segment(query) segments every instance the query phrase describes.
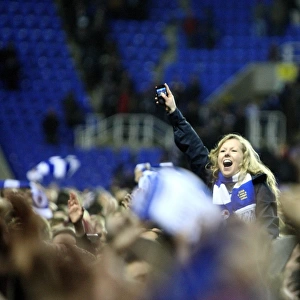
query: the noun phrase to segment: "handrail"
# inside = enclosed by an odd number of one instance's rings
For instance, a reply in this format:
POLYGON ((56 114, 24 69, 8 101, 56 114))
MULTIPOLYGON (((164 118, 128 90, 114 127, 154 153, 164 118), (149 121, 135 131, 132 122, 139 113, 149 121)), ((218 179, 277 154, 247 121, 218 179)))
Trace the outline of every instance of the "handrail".
POLYGON ((161 146, 159 147, 169 148, 174 144, 173 137, 173 132, 171 126, 163 121, 152 115, 148 114, 117 114, 107 118, 97 114, 90 114, 87 118, 86 123, 77 127, 75 130, 75 145, 82 148, 90 148, 103 145, 112 145, 116 147, 120 147, 124 145, 131 147, 131 148, 161 146))
POLYGON ((300 61, 300 42, 298 41, 288 41, 290 42, 286 42, 280 45, 280 48, 282 61, 287 62, 294 62, 299 63, 300 61))
POLYGON ((286 117, 282 112, 278 111, 258 111, 253 113, 248 116, 248 133, 247 133, 249 141, 251 142, 254 148, 258 149, 267 148, 275 153, 279 152, 280 146, 286 143, 286 117))

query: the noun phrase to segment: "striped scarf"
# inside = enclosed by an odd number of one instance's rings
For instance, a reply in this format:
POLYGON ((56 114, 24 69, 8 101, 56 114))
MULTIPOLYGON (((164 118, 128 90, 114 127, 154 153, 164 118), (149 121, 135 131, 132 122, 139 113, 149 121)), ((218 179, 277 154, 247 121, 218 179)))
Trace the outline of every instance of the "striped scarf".
POLYGON ((243 180, 239 180, 239 173, 231 177, 224 177, 220 171, 218 177, 218 178, 214 185, 213 190, 213 203, 221 207, 224 218, 227 218, 233 213, 237 214, 241 219, 245 221, 250 222, 255 220, 255 210, 256 202, 254 188, 251 175, 248 172, 243 180), (232 190, 230 193, 225 185, 234 183, 232 190))
POLYGON ((0 190, 5 189, 10 189, 14 190, 23 189, 29 189, 31 190, 32 198, 32 207, 35 212, 43 217, 47 219, 51 219, 53 215, 52 211, 49 206, 49 201, 44 189, 41 185, 36 184, 36 183, 24 180, 8 179, 4 179, 6 180, 0 180, 0 190))
POLYGON ((49 176, 53 177, 55 179, 64 179, 72 176, 77 170, 81 164, 77 157, 74 155, 69 155, 65 157, 57 156, 50 156, 47 160, 39 162, 36 166, 28 171, 26 175, 29 181, 39 182, 43 182, 44 177, 49 176))

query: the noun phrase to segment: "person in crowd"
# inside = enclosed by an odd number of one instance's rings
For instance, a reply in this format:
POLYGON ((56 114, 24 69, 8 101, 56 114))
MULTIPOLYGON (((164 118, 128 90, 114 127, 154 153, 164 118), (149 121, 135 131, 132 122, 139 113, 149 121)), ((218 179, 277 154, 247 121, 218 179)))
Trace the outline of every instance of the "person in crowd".
POLYGON ((95 256, 71 243, 63 241, 52 243, 50 236, 45 234, 45 219, 43 219, 33 211, 25 196, 21 193, 11 191, 3 201, 8 201, 10 205, 9 212, 6 213, 6 218, 0 218, 0 233, 1 249, 0 253, 1 265, 1 294, 7 299, 66 299, 70 298, 75 299, 82 299, 86 297, 91 300, 89 293, 92 287, 91 265, 95 262, 95 256), (84 286, 90 287, 85 290, 84 286), (74 272, 75 276, 70 275, 74 272))
POLYGON ((87 213, 89 217, 89 215, 80 202, 78 194, 73 191, 70 191, 68 202, 68 213, 70 221, 73 225, 75 230, 75 234, 77 241, 81 248, 85 249, 90 252, 96 255, 98 254, 98 251, 101 245, 101 234, 104 232, 96 232, 92 225, 92 223, 87 215, 87 213))
POLYGON ((300 188, 299 184, 292 183, 287 187, 284 188, 281 193, 279 199, 279 213, 281 216, 282 224, 281 237, 273 241, 269 271, 270 277, 270 281, 274 294, 279 297, 274 299, 299 299, 300 295, 300 225, 300 204, 299 200, 300 194, 300 188))
POLYGON ((288 8, 287 1, 281 0, 273 0, 269 8, 269 20, 270 24, 269 29, 270 30, 269 35, 274 36, 283 36, 289 23, 289 12, 288 8))
MULTIPOLYGON (((19 193, 13 192, 7 196, 8 203, 1 203, 0 227, 1 293, 7 299, 55 299, 128 299, 132 300, 153 299, 237 299, 244 300, 255 299, 268 300, 269 287, 266 283, 265 267, 268 260, 270 240, 266 239, 266 232, 252 223, 248 224, 234 217, 225 227, 219 208, 213 204, 206 185, 192 172, 175 167, 157 168, 156 176, 151 180, 145 193, 135 194, 133 208, 120 210, 107 216, 106 225, 108 236, 100 255, 96 256, 80 247, 73 223, 81 225, 84 218, 79 195, 73 191, 69 193, 69 224, 57 224, 52 227, 52 240, 41 238, 41 229, 45 225, 39 222, 40 218, 31 209, 25 198, 19 193), (226 230, 228 225, 232 230, 226 230), (153 222, 157 227, 153 229, 153 222)), ((65 216, 57 216, 65 223, 65 216)))
POLYGON ((27 201, 31 206, 34 212, 44 218, 48 220, 53 217, 53 213, 51 209, 49 204, 49 200, 45 192, 45 188, 41 184, 25 180, 20 181, 15 179, 6 179, 4 180, 0 180, 0 197, 5 198, 11 193, 17 193, 22 195, 27 201))
POLYGON ((49 108, 44 117, 42 121, 42 129, 44 134, 45 140, 47 144, 57 145, 59 142, 58 134, 60 123, 57 113, 53 108, 49 108))
POLYGON ((232 218, 226 225, 221 215, 219 207, 212 203, 212 196, 208 188, 200 178, 190 171, 179 167, 158 168, 155 177, 149 178, 149 184, 142 191, 139 187, 132 195, 132 210, 142 221, 147 223, 152 222, 160 228, 162 233, 159 240, 165 251, 168 251, 170 264, 162 271, 169 275, 161 279, 160 283, 153 286, 151 299, 267 299, 268 289, 264 269, 266 265, 266 258, 271 242, 267 237, 267 233, 255 223, 246 223, 236 217, 232 218), (242 244, 246 248, 237 255, 233 254, 242 244), (261 258, 257 257, 259 248, 261 258), (258 266, 253 268, 251 264, 258 266), (248 253, 252 253, 249 258, 248 253))
POLYGON ((202 98, 203 89, 201 80, 200 79, 200 75, 196 73, 192 73, 189 77, 187 84, 184 90, 184 95, 183 95, 185 98, 187 103, 191 101, 196 101, 199 103, 201 103, 203 99, 202 98))
POLYGON ((0 78, 4 83, 4 87, 9 90, 17 90, 19 89, 21 73, 21 63, 20 63, 15 43, 13 41, 9 41, 7 45, 4 47, 0 49, 0 78))
POLYGON ((262 0, 256 0, 253 6, 252 14, 253 22, 252 26, 253 34, 253 35, 261 37, 262 36, 266 36, 268 31, 268 16, 267 11, 268 13, 268 7, 266 3, 262 0))
POLYGON ((74 95, 73 91, 70 91, 66 96, 63 101, 63 109, 66 122, 67 126, 71 128, 73 128, 78 125, 82 125, 84 123, 85 119, 85 115, 83 110, 77 102, 74 95))
MULTIPOLYGON (((265 228, 272 238, 278 237, 279 233, 279 219, 277 213, 277 200, 279 191, 275 177, 269 168, 262 163, 258 154, 247 139, 237 134, 227 134, 218 142, 217 146, 209 152, 200 138, 178 109, 176 105, 175 99, 168 85, 165 83, 167 94, 161 94, 165 102, 165 108, 168 113, 169 120, 173 127, 176 146, 187 156, 191 170, 207 183, 211 187, 213 194, 213 203, 220 206, 225 219, 235 215, 248 222, 258 222, 265 228)), ((158 100, 156 96, 156 102, 158 105, 158 100)))
POLYGON ((188 47, 193 48, 197 48, 199 45, 199 36, 198 34, 199 20, 194 13, 193 10, 188 10, 185 17, 184 16, 182 27, 187 39, 187 43, 188 47))
POLYGON ((282 60, 280 47, 279 46, 276 42, 272 42, 269 47, 268 51, 267 60, 274 63, 279 62, 282 60))

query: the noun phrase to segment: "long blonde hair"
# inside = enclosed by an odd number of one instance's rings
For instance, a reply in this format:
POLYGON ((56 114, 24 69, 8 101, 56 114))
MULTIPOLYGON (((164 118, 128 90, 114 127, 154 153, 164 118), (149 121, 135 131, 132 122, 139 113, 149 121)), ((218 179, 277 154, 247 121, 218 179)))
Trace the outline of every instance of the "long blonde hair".
POLYGON ((279 191, 275 177, 271 170, 262 162, 258 154, 254 149, 249 141, 240 135, 236 134, 227 134, 220 140, 215 148, 211 150, 209 154, 210 164, 209 168, 211 169, 214 181, 216 180, 219 171, 218 160, 219 151, 222 146, 227 140, 234 139, 238 140, 242 146, 243 156, 243 160, 240 167, 240 178, 244 178, 247 172, 253 175, 262 173, 266 174, 267 178, 267 183, 277 199, 279 195, 279 191))

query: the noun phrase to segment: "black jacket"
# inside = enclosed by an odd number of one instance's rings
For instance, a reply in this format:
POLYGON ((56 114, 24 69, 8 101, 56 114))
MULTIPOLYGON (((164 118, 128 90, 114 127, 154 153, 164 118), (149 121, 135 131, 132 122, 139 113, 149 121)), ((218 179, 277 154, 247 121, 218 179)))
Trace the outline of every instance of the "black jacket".
MULTIPOLYGON (((212 188, 211 174, 206 167, 209 162, 208 156, 209 152, 198 135, 177 108, 172 114, 169 114, 169 119, 174 131, 174 139, 177 146, 187 157, 191 170, 197 175, 211 188, 212 188)), ((269 187, 266 182, 266 174, 253 175, 253 181, 256 198, 256 218, 267 230, 270 235, 274 238, 278 237, 279 233, 279 219, 277 215, 277 205, 275 196, 269 187)))

